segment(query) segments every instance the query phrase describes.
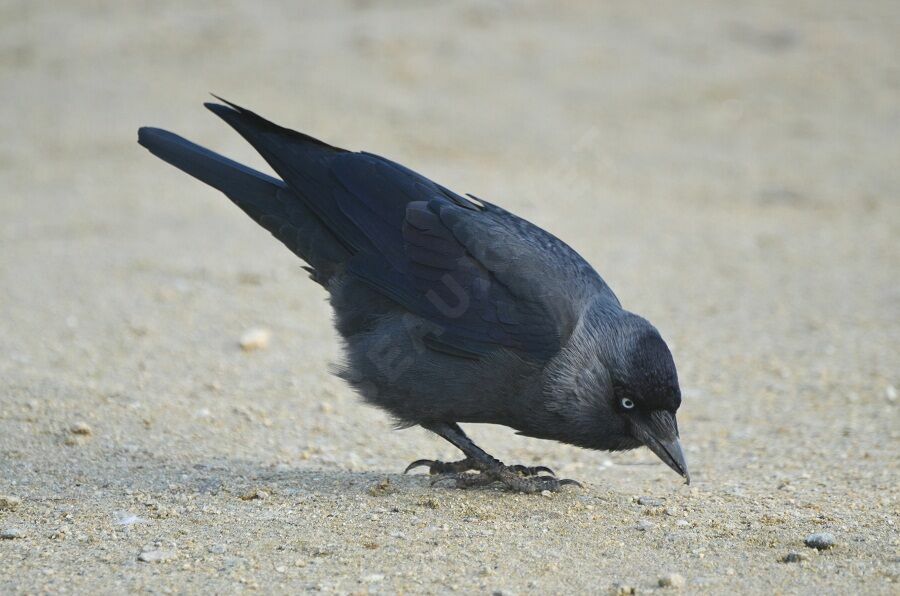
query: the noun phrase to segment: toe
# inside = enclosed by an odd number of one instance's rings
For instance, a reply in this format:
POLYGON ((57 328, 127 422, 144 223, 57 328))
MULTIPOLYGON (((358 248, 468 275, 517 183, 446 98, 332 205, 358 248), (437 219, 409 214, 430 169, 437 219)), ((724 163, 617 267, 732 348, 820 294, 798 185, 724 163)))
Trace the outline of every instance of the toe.
POLYGON ((456 475, 435 475, 430 482, 430 486, 434 486, 443 481, 453 481, 458 484, 459 480, 456 475))
POLYGON ((554 471, 548 467, 544 466, 533 466, 533 467, 521 465, 513 465, 508 468, 513 472, 523 476, 537 476, 543 472, 555 476, 554 471))
POLYGON ((431 468, 436 462, 432 460, 421 459, 415 461, 408 465, 404 471, 404 475, 405 474, 418 467, 427 467, 431 468))

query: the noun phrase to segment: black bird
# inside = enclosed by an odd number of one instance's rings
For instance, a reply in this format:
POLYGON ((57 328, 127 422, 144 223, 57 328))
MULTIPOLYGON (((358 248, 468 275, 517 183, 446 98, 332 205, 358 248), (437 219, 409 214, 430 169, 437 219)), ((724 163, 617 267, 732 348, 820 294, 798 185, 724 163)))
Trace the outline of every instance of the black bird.
POLYGON ((498 206, 470 195, 467 199, 399 164, 370 153, 347 151, 270 122, 248 110, 221 99, 226 105, 207 103, 206 107, 238 131, 262 156, 282 179, 272 178, 159 128, 140 128, 139 143, 160 158, 217 189, 303 260, 311 277, 329 292, 337 329, 344 341, 346 362, 339 372, 368 402, 389 411, 402 426, 421 425, 461 449, 466 458, 456 462, 417 460, 406 469, 423 466, 462 487, 500 483, 513 490, 535 492, 577 482, 557 479, 548 467, 506 466, 470 441, 458 423, 494 423, 514 428, 520 434, 600 450, 623 450, 646 446, 689 482, 689 473, 679 441, 676 413, 682 400, 672 355, 657 330, 647 320, 623 309, 609 286, 579 254, 553 235, 498 206))

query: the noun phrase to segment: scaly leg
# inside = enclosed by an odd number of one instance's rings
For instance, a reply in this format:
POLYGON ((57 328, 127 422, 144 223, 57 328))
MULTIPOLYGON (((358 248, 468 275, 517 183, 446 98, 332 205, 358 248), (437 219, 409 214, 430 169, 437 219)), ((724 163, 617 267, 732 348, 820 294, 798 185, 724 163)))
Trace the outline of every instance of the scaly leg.
POLYGON ((418 460, 407 467, 407 471, 416 467, 427 465, 430 473, 442 475, 432 483, 451 478, 459 488, 467 488, 477 486, 485 486, 498 482, 510 489, 518 492, 531 493, 547 490, 556 491, 562 486, 570 484, 581 486, 577 481, 566 479, 557 479, 552 476, 541 476, 539 472, 553 472, 544 466, 528 467, 519 465, 507 466, 474 444, 456 423, 435 423, 422 426, 434 432, 457 447, 466 455, 466 459, 455 462, 442 462, 430 460, 418 460), (480 474, 465 474, 471 470, 478 471, 480 474))

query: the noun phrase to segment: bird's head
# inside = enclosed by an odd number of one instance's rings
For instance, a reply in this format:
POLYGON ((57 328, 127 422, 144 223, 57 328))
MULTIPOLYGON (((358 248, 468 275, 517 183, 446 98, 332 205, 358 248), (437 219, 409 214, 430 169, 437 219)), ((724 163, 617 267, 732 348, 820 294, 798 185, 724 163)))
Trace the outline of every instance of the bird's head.
POLYGON ((680 443, 676 414, 682 400, 675 365, 670 351, 657 330, 642 317, 619 310, 583 319, 574 333, 569 344, 551 366, 549 379, 553 396, 550 406, 552 415, 559 418, 557 429, 561 433, 564 425, 569 438, 554 438, 584 447, 614 451, 646 446, 689 483, 690 475, 680 443))
POLYGON ((646 323, 619 338, 618 351, 612 362, 608 363, 612 388, 612 405, 618 416, 626 421, 625 428, 631 437, 647 447, 690 484, 690 475, 680 443, 676 414, 682 400, 674 360, 666 344, 655 328, 646 323))

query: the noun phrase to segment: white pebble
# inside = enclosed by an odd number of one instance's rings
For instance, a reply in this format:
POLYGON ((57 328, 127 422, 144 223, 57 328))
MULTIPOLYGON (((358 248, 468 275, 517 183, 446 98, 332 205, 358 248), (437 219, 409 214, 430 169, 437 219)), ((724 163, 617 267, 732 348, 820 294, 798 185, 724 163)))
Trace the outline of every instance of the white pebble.
POLYGON ((254 327, 245 331, 240 338, 240 347, 245 351, 252 351, 267 348, 271 337, 271 331, 263 327, 254 327))
POLYGON ((138 560, 142 562, 152 563, 165 562, 175 558, 176 556, 176 551, 169 549, 149 549, 141 552, 138 556, 138 560))
POLYGON ((92 430, 90 426, 86 423, 82 421, 78 421, 70 426, 70 432, 76 435, 89 436, 92 434, 92 430))
POLYGON ((650 497, 645 497, 641 496, 643 497, 638 497, 637 502, 639 505, 655 507, 663 506, 663 502, 661 499, 650 497))
POLYGON ((136 524, 148 523, 149 521, 130 512, 124 511, 117 511, 114 515, 116 525, 129 526, 136 524))

